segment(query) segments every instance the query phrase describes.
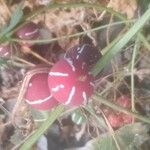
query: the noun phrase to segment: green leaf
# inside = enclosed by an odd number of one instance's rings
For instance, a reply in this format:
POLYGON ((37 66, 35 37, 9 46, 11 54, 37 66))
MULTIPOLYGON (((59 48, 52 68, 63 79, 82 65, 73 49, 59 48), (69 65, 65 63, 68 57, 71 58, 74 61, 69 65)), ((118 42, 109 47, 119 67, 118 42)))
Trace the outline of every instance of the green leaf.
POLYGON ((0 66, 2 66, 2 65, 7 63, 7 61, 5 59, 1 58, 0 59, 0 66))
POLYGON ((79 125, 83 123, 87 120, 85 114, 79 109, 75 110, 71 115, 71 118, 73 122, 79 125))
POLYGON ((4 36, 10 31, 19 23, 23 16, 23 12, 20 4, 19 7, 18 5, 15 11, 14 11, 11 17, 11 19, 9 25, 4 27, 1 31, 0 35, 0 39, 1 38, 4 36))
POLYGON ((142 16, 131 28, 116 44, 109 49, 109 51, 107 51, 105 55, 100 59, 92 70, 93 75, 95 75, 96 76, 110 61, 117 53, 121 51, 121 50, 131 39, 144 25, 150 18, 150 7, 142 16))
MULTIPOLYGON (((137 123, 133 124, 127 125, 123 127, 116 131, 115 132, 115 138, 116 138, 118 143, 121 150, 137 150, 147 139, 148 133, 147 135, 148 129, 145 125, 144 125, 141 123, 137 123)), ((95 140, 92 145, 93 145, 94 149, 95 150, 118 150, 116 146, 115 141, 114 142, 113 138, 110 133, 108 133, 101 135, 99 138, 95 139, 95 140)))
POLYGON ((41 121, 47 119, 49 114, 49 110, 44 110, 46 111, 42 110, 39 110, 32 108, 31 111, 32 116, 34 120, 39 121, 41 121))

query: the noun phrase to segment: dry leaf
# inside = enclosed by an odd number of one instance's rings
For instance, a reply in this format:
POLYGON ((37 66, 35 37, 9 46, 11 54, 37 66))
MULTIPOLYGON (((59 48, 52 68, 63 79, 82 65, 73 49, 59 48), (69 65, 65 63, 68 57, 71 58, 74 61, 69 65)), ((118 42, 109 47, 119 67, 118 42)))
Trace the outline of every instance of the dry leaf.
POLYGON ((7 6, 3 0, 0 0, 0 27, 4 26, 10 17, 10 12, 7 6))

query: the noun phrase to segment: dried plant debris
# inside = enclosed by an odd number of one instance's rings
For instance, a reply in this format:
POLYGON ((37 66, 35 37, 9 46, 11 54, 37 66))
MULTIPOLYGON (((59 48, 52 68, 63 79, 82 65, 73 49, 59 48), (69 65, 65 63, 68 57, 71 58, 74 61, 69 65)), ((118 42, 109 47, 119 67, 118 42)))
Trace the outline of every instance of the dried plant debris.
POLYGON ((16 68, 9 66, 8 66, 4 65, 6 66, 1 66, 0 68, 0 72, 1 82, 2 80, 1 86, 5 86, 7 88, 14 87, 17 83, 17 82, 21 81, 23 76, 24 76, 25 72, 26 71, 22 68, 23 69, 16 68))
POLYGON ((19 85, 19 81, 21 81, 24 75, 25 71, 22 67, 22 69, 16 68, 14 68, 10 66, 4 65, 5 66, 1 66, 0 69, 0 82, 1 80, 0 87, 0 93, 2 94, 0 94, 2 98, 7 99, 12 98, 16 98, 16 97, 18 93, 19 85))
MULTIPOLYGON (((96 22, 96 15, 92 12, 94 11, 83 8, 80 8, 76 9, 70 8, 72 9, 65 9, 61 11, 58 9, 59 10, 55 10, 49 11, 49 12, 45 14, 45 22, 47 26, 48 26, 51 31, 56 31, 55 33, 57 37, 60 37, 66 35, 66 32, 68 36, 69 35, 77 33, 77 31, 76 27, 79 26, 83 31, 91 29, 91 24, 89 24, 93 21, 91 20, 95 20, 96 22)), ((60 46, 65 50, 72 46, 73 45, 69 45, 73 42, 74 44, 77 43, 78 43, 78 39, 71 39, 68 41, 69 40, 65 40, 59 41, 60 46)), ((89 34, 93 41, 94 42, 95 45, 96 43, 94 36, 95 38, 95 34, 94 33, 90 33, 92 34, 89 34)))
POLYGON ((131 19, 133 18, 137 9, 137 1, 135 0, 110 0, 109 5, 108 3, 108 7, 110 7, 114 9, 114 10, 127 15, 128 18, 131 19))
POLYGON ((11 13, 8 7, 3 0, 0 0, 0 28, 6 24, 10 17, 11 13))

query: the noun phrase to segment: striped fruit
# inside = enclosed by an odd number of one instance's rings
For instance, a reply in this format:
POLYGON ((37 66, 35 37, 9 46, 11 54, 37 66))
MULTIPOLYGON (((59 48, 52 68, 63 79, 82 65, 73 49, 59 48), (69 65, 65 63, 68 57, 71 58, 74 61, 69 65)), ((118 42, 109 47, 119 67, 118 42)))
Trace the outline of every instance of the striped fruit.
POLYGON ((48 77, 48 73, 39 73, 34 75, 33 75, 29 82, 27 90, 25 94, 25 101, 29 104, 34 108, 42 110, 45 110, 50 109, 56 106, 57 104, 58 106, 58 103, 55 98, 53 98, 49 91, 47 79, 48 77))
POLYGON ((61 59, 51 68, 48 79, 49 87, 51 94, 61 103, 71 106, 78 106, 82 104, 86 104, 88 100, 88 98, 92 95, 93 91, 93 82, 92 84, 93 77, 89 74, 83 65, 77 62, 79 64, 74 65, 74 62, 70 59, 61 59))

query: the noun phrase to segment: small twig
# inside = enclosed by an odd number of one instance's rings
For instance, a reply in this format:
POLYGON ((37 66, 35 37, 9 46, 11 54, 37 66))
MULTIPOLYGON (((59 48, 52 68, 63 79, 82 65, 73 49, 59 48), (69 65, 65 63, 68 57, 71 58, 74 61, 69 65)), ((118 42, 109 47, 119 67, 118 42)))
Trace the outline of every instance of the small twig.
POLYGON ((18 57, 15 57, 14 55, 13 59, 23 63, 26 64, 31 67, 35 67, 36 65, 30 62, 25 60, 18 57))
POLYGON ((41 56, 37 53, 33 51, 31 51, 33 50, 28 47, 24 46, 23 46, 23 51, 24 51, 32 55, 45 63, 52 66, 55 64, 51 62, 50 62, 41 56))
POLYGON ((103 20, 104 17, 107 11, 105 9, 98 18, 97 20, 99 21, 103 20))
POLYGON ((134 78, 134 72, 135 60, 139 46, 139 42, 138 37, 135 42, 135 45, 133 51, 131 63, 131 106, 132 112, 135 112, 136 111, 135 106, 135 94, 134 92, 135 88, 134 90, 135 86, 134 83, 135 85, 134 78))
POLYGON ((50 62, 38 54, 34 52, 31 50, 29 53, 33 55, 35 57, 49 65, 53 66, 55 64, 51 62, 50 62))
POLYGON ((107 125, 108 125, 108 129, 109 129, 111 136, 112 134, 112 138, 113 138, 115 143, 118 150, 122 150, 121 149, 117 140, 116 137, 115 133, 107 118, 102 110, 101 111, 102 115, 105 120, 107 125))
POLYGON ((12 122, 15 126, 15 119, 17 110, 19 107, 23 99, 27 88, 30 80, 32 77, 34 75, 38 73, 44 73, 44 72, 48 73, 49 72, 49 68, 45 67, 46 68, 37 68, 33 70, 28 72, 25 77, 22 84, 19 94, 18 99, 17 97, 17 101, 12 112, 12 122))
POLYGON ((5 7, 5 11, 7 11, 7 13, 9 16, 10 17, 11 17, 11 13, 9 9, 4 0, 1 0, 1 4, 5 7))

